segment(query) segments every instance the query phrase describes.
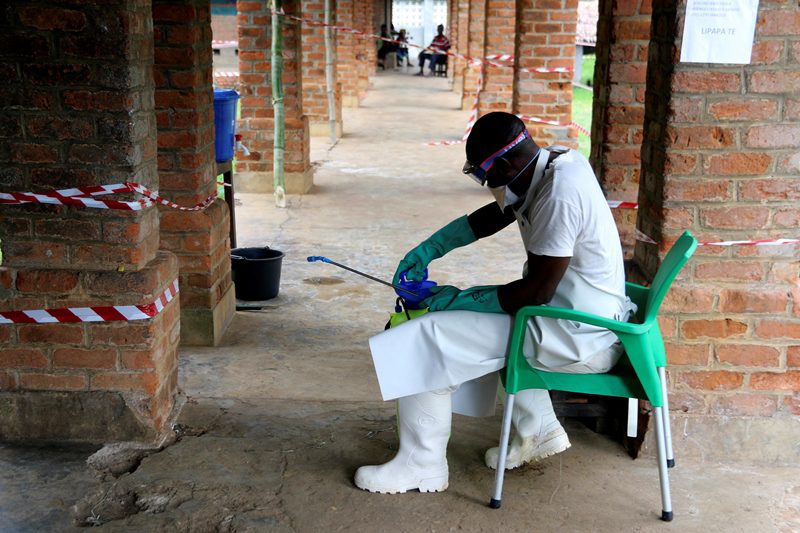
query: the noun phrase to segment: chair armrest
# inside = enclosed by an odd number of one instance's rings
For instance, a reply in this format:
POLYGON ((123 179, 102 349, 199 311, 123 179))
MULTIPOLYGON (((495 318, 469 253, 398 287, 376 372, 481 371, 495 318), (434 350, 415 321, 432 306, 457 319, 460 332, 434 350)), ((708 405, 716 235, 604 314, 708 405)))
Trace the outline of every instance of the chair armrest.
POLYGON ((640 334, 650 328, 646 325, 619 321, 571 309, 547 306, 528 306, 520 309, 516 314, 515 322, 524 321, 531 317, 537 316, 560 319, 564 319, 596 326, 608 329, 614 332, 633 334, 640 334))

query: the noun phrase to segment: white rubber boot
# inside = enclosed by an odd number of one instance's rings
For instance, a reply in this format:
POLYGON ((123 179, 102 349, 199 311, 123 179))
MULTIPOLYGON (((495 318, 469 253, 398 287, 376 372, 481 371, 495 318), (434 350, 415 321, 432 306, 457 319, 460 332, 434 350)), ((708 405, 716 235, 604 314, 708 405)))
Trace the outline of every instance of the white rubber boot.
MULTIPOLYGON (((517 393, 512 411, 512 420, 516 433, 509 447, 506 463, 506 469, 513 469, 530 462, 535 462, 568 449, 571 445, 566 433, 556 417, 552 405, 548 391, 541 389, 527 389, 517 393)), ((485 454, 485 463, 489 468, 497 469, 499 450, 498 446, 487 450, 485 454)))
POLYGON ((452 412, 451 405, 451 395, 449 391, 427 392, 398 399, 399 451, 393 459, 383 465, 359 467, 355 475, 355 483, 358 487, 372 492, 387 493, 403 493, 409 490, 417 489, 421 492, 436 492, 445 490, 448 486, 449 475, 446 454, 446 449, 450 434, 452 412))

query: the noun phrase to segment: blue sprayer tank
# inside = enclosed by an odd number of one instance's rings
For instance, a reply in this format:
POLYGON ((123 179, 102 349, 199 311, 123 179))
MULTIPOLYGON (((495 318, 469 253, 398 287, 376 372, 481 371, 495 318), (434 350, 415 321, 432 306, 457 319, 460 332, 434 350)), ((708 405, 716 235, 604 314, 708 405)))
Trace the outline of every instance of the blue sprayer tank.
POLYGON ((225 162, 233 159, 235 138, 236 106, 239 95, 236 91, 224 89, 214 89, 214 110, 215 142, 216 162, 225 162))

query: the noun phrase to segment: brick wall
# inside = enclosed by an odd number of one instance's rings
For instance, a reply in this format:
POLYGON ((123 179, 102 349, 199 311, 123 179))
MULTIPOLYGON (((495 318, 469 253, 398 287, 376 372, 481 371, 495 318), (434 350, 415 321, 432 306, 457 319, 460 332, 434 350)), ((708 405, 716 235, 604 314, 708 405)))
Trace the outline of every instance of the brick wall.
MULTIPOLYGON (((459 51, 470 57, 485 57, 486 13, 486 0, 470 0, 469 5, 469 14, 468 21, 465 27, 468 35, 466 51, 463 49, 459 51)), ((479 67, 465 65, 463 72, 463 82, 462 105, 462 109, 471 109, 473 105, 476 90, 479 77, 479 67)))
MULTIPOLYGON (((486 26, 484 56, 499 54, 514 54, 515 45, 516 17, 515 2, 507 0, 487 0, 485 22, 486 26)), ((481 96, 479 111, 481 115, 495 111, 514 112, 514 82, 515 74, 512 62, 502 62, 512 66, 507 68, 487 67, 485 71, 484 90, 481 96)))
MULTIPOLYGON (((360 100, 358 93, 358 73, 357 66, 360 61, 366 61, 366 56, 362 48, 364 39, 347 32, 335 32, 337 64, 337 75, 341 83, 342 105, 346 107, 358 107, 360 100)), ((337 2, 336 13, 336 24, 350 28, 355 27, 355 14, 356 8, 353 0, 343 2, 337 2)))
MULTIPOLYGON (((158 168, 161 194, 183 205, 195 205, 216 191, 216 169, 214 143, 214 111, 213 107, 211 34, 209 4, 207 0, 153 0, 155 97, 158 147, 158 168)), ((165 207, 161 209, 161 247, 176 254, 180 263, 182 338, 184 344, 217 345, 233 315, 235 304, 231 278, 228 207, 221 198, 210 207, 199 212, 183 212, 165 207)))
MULTIPOLYGON (((303 114, 308 117, 311 136, 327 136, 330 132, 328 97, 327 91, 324 28, 303 24, 302 29, 302 77, 303 99, 303 114)), ((341 134, 342 115, 341 108, 341 91, 337 81, 338 77, 335 37, 335 32, 333 38, 333 49, 334 73, 333 77, 337 130, 341 134)), ((305 2, 302 6, 303 12, 302 17, 324 22, 324 0, 319 0, 312 2, 305 2)), ((331 2, 332 19, 335 23, 336 2, 331 2)))
MULTIPOLYGON (((535 68, 539 67, 554 68, 563 67, 572 68, 574 63, 578 0, 518 0, 517 5, 517 47, 515 52, 518 68, 535 68)), ((517 71, 515 91, 515 113, 531 115, 565 124, 572 120, 572 86, 570 73, 531 73, 517 71)), ((533 137, 543 145, 560 144, 577 148, 577 131, 567 126, 553 126, 529 123, 528 127, 533 137)))
MULTIPOLYGON (((454 51, 462 54, 466 54, 469 48, 469 44, 470 34, 469 30, 470 16, 470 0, 453 0, 452 4, 456 9, 451 8, 448 19, 450 21, 451 27, 455 27, 455 35, 450 39, 454 51)), ((451 57, 448 61, 451 61, 450 73, 454 80, 453 90, 463 95, 463 91, 467 88, 464 85, 467 63, 465 59, 451 57)), ((472 105, 466 101, 466 98, 462 98, 462 109, 472 105)))
MULTIPOLYGON (((363 100, 369 88, 369 76, 375 73, 377 61, 377 48, 376 39, 372 38, 357 37, 355 45, 357 50, 356 57, 356 80, 355 89, 359 102, 363 100)), ((372 34, 379 34, 379 28, 375 28, 373 23, 375 11, 375 0, 369 0, 365 2, 353 2, 355 6, 353 20, 355 29, 372 34)))
MULTIPOLYGON (((600 0, 599 13, 592 128, 592 151, 591 158, 597 175, 610 199, 636 202, 638 193, 641 162, 640 155, 644 118, 647 59, 652 8, 650 0, 631 0, 624 2, 600 0)), ((625 248, 626 256, 632 255, 636 217, 636 211, 618 209, 613 211, 625 248)))
MULTIPOLYGON (((153 43, 150 0, 128 0, 101 6, 79 2, 9 2, 0 16, 0 68, 5 82, 0 90, 0 190, 37 190, 136 181, 157 190, 155 123, 152 76, 153 43)), ((162 428, 173 406, 177 383, 178 301, 174 299, 156 319, 134 322, 0 326, 0 439, 100 440, 152 437, 162 428)), ((0 309, 11 310, 151 303, 177 275, 177 262, 172 254, 159 251, 159 222, 156 207, 136 212, 55 206, 6 207, 0 211, 0 230, 4 265, 0 270, 0 309)))
MULTIPOLYGON (((800 224, 797 213, 800 130, 800 100, 797 95, 797 82, 800 77, 800 13, 793 2, 761 3, 751 65, 715 65, 678 63, 683 10, 670 1, 654 0, 653 37, 650 43, 638 227, 663 245, 658 247, 639 243, 634 256, 642 269, 652 275, 661 252, 686 228, 703 240, 733 240, 766 237, 794 237, 800 224)), ((698 447, 705 457, 741 457, 778 462, 798 461, 796 416, 800 413, 800 319, 798 315, 798 248, 794 246, 762 247, 700 248, 665 301, 663 328, 670 367, 673 413, 680 421, 686 448, 698 447)))
MULTIPOLYGON (((273 134, 274 118, 272 102, 271 67, 271 17, 268 0, 238 1, 239 47, 239 56, 241 91, 241 117, 237 124, 237 131, 243 134, 243 141, 250 151, 250 156, 237 156, 237 176, 242 179, 235 185, 241 190, 272 190, 273 134)), ((307 192, 311 185, 310 181, 309 138, 307 117, 302 115, 301 25, 283 20, 283 54, 284 62, 283 77, 285 120, 285 156, 286 192, 307 192)), ((294 14, 299 13, 300 2, 287 1, 283 3, 284 11, 294 14)))

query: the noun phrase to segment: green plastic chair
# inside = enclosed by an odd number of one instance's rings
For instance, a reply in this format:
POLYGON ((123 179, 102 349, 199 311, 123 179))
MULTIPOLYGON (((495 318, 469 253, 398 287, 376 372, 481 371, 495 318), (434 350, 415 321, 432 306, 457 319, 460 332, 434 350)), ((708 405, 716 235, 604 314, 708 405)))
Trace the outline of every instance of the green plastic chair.
POLYGON ((655 413, 659 474, 662 498, 662 520, 671 521, 673 517, 667 468, 674 465, 669 418, 665 371, 666 356, 662 337, 657 320, 658 310, 672 282, 696 249, 698 241, 686 230, 671 248, 661 265, 650 288, 626 282, 626 294, 637 304, 638 309, 632 322, 622 322, 570 309, 542 306, 531 306, 520 309, 516 314, 505 373, 501 375, 507 396, 501 433, 494 495, 489 504, 492 508, 500 508, 512 412, 515 395, 519 390, 532 389, 557 390, 629 398, 646 399, 653 405, 655 413), (522 351, 529 317, 539 316, 570 320, 607 328, 616 334, 624 346, 626 354, 612 370, 603 374, 574 374, 540 371, 531 367, 522 351))

